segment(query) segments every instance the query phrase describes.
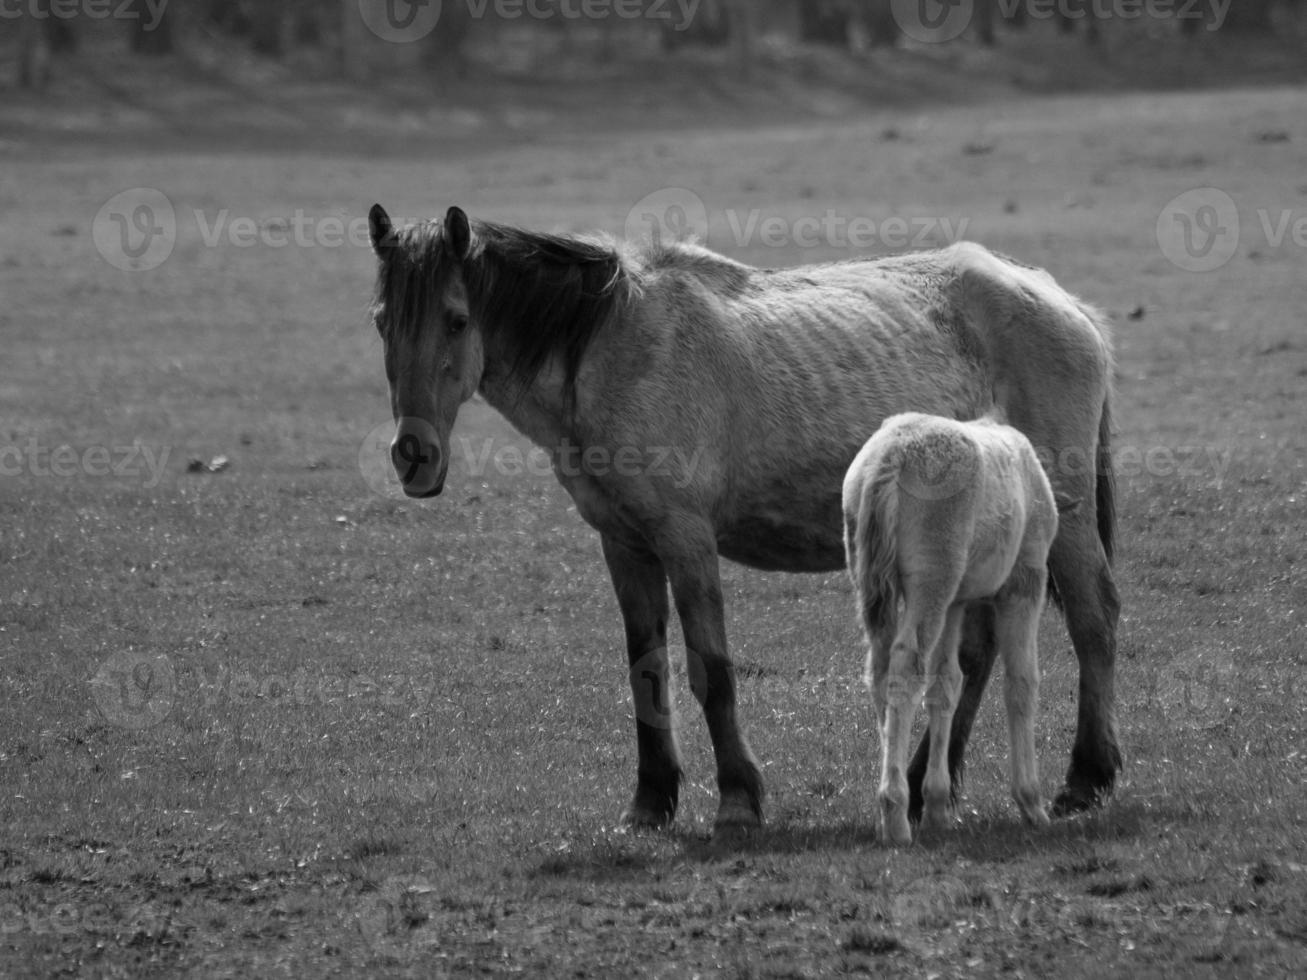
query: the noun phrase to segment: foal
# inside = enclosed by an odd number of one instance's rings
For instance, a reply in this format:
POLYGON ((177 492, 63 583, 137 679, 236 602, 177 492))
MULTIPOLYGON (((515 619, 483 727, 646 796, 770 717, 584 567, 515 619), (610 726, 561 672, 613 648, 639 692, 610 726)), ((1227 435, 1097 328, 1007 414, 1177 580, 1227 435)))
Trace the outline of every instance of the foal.
POLYGON ((946 827, 951 793, 947 761, 949 734, 963 679, 957 658, 965 605, 982 600, 995 606, 997 647, 1005 666, 1013 797, 1029 824, 1048 824, 1039 789, 1034 733, 1039 681, 1036 634, 1045 596, 1048 552, 1058 528, 1058 508, 1050 484, 1028 438, 991 414, 969 423, 911 412, 890 417, 861 449, 847 473, 842 490, 847 561, 870 647, 865 678, 872 692, 882 749, 880 839, 885 843, 910 844, 906 767, 913 716, 924 692, 929 718, 929 762, 923 785, 923 831, 946 827))

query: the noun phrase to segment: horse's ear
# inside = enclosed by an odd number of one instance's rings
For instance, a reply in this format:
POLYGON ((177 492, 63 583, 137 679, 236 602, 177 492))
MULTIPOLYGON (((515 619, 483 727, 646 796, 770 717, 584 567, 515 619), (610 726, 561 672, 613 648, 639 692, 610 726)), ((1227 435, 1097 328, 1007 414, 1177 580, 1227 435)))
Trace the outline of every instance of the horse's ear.
POLYGON ((469 220, 465 212, 457 206, 453 206, 448 209, 445 217, 443 229, 443 238, 446 252, 455 260, 461 262, 467 258, 471 248, 471 232, 469 220))
POLYGON ((390 219, 384 208, 379 203, 373 205, 369 212, 369 227, 371 243, 375 252, 380 256, 384 256, 383 249, 394 244, 393 238, 394 230, 390 219))

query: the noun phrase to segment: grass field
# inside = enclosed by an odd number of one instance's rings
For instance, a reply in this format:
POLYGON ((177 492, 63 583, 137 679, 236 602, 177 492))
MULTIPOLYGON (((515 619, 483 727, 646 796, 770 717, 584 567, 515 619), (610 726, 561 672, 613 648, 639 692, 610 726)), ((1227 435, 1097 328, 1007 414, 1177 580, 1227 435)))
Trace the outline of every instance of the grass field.
MULTIPOLYGON (((0 767, 0 974, 139 976, 513 975, 578 976, 1268 976, 1307 973, 1307 746, 1304 742, 1307 467, 1307 139, 1301 88, 1026 99, 991 107, 887 109, 840 121, 594 134, 409 152, 396 147, 225 149, 0 143, 0 467, 0 662, 5 672, 0 767), (635 748, 620 624, 594 535, 504 422, 479 402, 464 409, 446 494, 421 505, 373 489, 369 433, 389 419, 379 343, 364 322, 374 263, 365 244, 335 241, 377 199, 399 216, 437 215, 448 205, 534 228, 622 230, 646 197, 703 204, 710 244, 756 264, 785 265, 851 255, 838 233, 798 234, 800 219, 872 220, 872 253, 899 248, 893 217, 939 243, 953 230, 1045 267, 1115 320, 1123 618, 1117 687, 1126 768, 1117 796, 1103 811, 1028 833, 1008 799, 1001 698, 990 697, 973 740, 960 828, 940 843, 892 852, 874 843, 875 738, 859 678, 863 653, 845 578, 767 575, 725 566, 729 634, 741 671, 742 716, 769 783, 768 827, 741 844, 709 840, 715 797, 711 753, 698 715, 684 711, 688 780, 674 831, 631 835, 614 826, 634 782, 635 748), (113 222, 161 213, 101 208, 134 186, 164 193, 177 219, 170 256, 147 271, 114 268, 113 222), (1230 195, 1239 230, 1218 195, 1202 190, 1189 251, 1177 252, 1175 197, 1205 187, 1230 195), (754 208, 776 234, 739 235, 754 208)), ((1075 669, 1065 631, 1049 612, 1040 638, 1045 680, 1040 735, 1045 789, 1056 790, 1072 741, 1075 669)))

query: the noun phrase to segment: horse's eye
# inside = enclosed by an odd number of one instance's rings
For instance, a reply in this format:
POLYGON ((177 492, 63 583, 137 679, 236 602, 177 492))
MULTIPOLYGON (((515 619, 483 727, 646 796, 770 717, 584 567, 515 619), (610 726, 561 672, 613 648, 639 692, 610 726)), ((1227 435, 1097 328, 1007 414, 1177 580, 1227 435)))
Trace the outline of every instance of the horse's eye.
POLYGON ((468 315, 460 313, 451 313, 447 315, 447 329, 450 334, 455 336, 463 332, 466 328, 468 324, 468 315))

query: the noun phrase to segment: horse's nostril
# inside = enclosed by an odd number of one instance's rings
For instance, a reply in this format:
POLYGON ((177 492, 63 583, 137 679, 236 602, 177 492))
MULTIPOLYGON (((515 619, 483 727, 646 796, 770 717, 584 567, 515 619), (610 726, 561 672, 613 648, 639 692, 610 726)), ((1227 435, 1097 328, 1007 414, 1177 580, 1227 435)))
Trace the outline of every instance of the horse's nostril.
POLYGON ((439 448, 431 444, 424 445, 417 435, 410 432, 399 434, 391 448, 393 464, 403 483, 408 484, 414 479, 422 468, 428 466, 438 466, 440 461, 439 448))

